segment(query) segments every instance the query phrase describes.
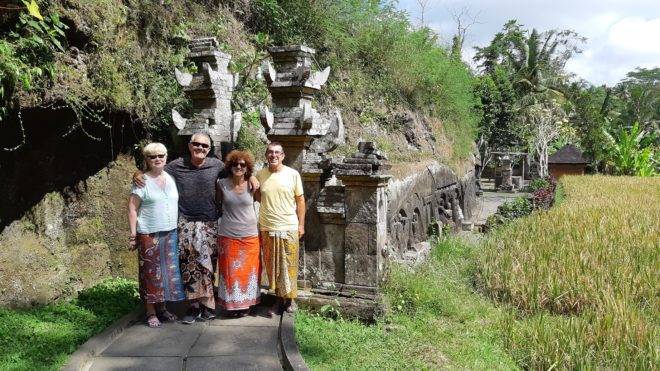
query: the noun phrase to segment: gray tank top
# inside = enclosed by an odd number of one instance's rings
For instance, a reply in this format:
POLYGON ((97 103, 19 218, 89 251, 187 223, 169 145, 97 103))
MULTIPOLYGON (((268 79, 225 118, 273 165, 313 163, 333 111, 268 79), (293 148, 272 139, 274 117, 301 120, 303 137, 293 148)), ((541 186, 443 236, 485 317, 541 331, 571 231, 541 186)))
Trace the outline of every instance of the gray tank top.
POLYGON ((218 234, 222 236, 233 238, 242 238, 256 236, 258 235, 257 222, 253 201, 253 196, 247 188, 241 193, 234 193, 230 178, 220 179, 220 184, 223 195, 223 201, 222 206, 223 214, 218 227, 218 234))

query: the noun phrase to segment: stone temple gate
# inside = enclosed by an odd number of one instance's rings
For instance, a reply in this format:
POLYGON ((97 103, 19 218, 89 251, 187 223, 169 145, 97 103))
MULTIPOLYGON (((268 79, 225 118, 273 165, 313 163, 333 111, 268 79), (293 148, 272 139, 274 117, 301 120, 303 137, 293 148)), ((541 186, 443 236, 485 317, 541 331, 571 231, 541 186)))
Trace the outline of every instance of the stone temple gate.
MULTIPOLYGON (((299 277, 300 287, 319 294, 332 294, 372 299, 384 277, 389 261, 419 257, 421 242, 427 240, 429 229, 457 228, 470 213, 476 199, 477 189, 473 171, 459 178, 450 168, 436 162, 397 180, 386 172, 391 168, 386 156, 370 142, 359 143, 356 153, 346 158, 333 158, 328 154, 344 141, 344 127, 339 111, 318 112, 312 105, 314 96, 328 80, 330 67, 320 71, 312 71, 312 58, 316 51, 305 46, 296 45, 269 48, 271 60, 263 65, 263 76, 272 98, 272 105, 260 107, 261 121, 269 140, 282 143, 286 154, 285 163, 302 174, 307 208, 305 241, 301 247, 299 277)), ((229 103, 238 79, 227 72, 228 55, 218 51, 216 39, 198 39, 191 42, 188 58, 198 66, 196 74, 188 74, 176 71, 178 81, 193 101, 193 117, 185 120, 174 110, 173 118, 180 135, 189 135, 198 130, 208 130, 214 142, 221 142, 223 147, 231 146, 240 127, 240 113, 232 113, 229 103)))

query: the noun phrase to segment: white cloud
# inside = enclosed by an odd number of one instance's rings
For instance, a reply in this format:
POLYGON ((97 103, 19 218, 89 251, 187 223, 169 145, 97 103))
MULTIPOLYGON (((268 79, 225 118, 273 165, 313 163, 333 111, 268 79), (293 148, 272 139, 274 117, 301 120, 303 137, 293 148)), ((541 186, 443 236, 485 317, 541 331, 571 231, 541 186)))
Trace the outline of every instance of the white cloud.
POLYGON ((621 20, 612 25, 609 31, 608 39, 612 46, 618 49, 634 53, 645 54, 656 54, 660 55, 660 43, 658 39, 660 36, 660 17, 648 20, 636 17, 629 17, 621 20))
MULTIPOLYGON (((470 15, 477 16, 478 23, 473 24, 468 30, 463 53, 464 59, 474 54, 472 47, 487 45, 508 19, 516 19, 528 29, 535 28, 540 31, 555 29, 572 29, 589 40, 581 46, 584 52, 574 57, 567 65, 568 70, 577 74, 582 78, 596 85, 604 84, 613 85, 625 77, 626 73, 639 66, 648 68, 660 66, 660 0, 556 0, 552 2, 537 0, 518 1, 512 0, 472 0, 460 3, 442 0, 428 0, 424 15, 425 23, 439 33, 443 42, 450 43, 456 27, 451 14, 457 14, 460 10, 469 8, 470 15)), ((399 8, 408 10, 414 24, 419 24, 420 8, 417 0, 399 0, 399 8)))

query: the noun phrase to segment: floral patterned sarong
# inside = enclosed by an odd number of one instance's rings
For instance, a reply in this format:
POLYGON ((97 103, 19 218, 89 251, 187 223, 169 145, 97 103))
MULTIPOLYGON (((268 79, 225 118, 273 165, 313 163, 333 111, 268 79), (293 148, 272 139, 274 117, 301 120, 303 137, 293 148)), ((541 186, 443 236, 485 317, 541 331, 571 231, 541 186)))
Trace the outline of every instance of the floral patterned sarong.
POLYGON ((177 234, 176 230, 172 230, 147 234, 137 234, 136 241, 139 263, 139 290, 141 298, 146 302, 151 303, 158 303, 168 301, 180 301, 185 299, 181 279, 179 268, 179 259, 177 249, 177 234))
POLYGON ((260 283, 261 273, 259 236, 236 239, 218 235, 218 303, 226 310, 239 310, 246 309, 260 302, 260 283))
POLYGON ((211 309, 215 309, 215 304, 213 287, 214 277, 214 269, 217 259, 217 247, 216 243, 217 231, 217 221, 204 222, 200 221, 188 221, 184 216, 179 216, 178 224, 179 240, 179 256, 181 271, 181 276, 185 295, 188 300, 196 299, 203 305, 211 309))
POLYGON ((276 296, 284 298, 297 298, 297 282, 299 250, 298 230, 291 231, 261 231, 260 233, 264 266, 269 282, 270 289, 274 291, 276 296))

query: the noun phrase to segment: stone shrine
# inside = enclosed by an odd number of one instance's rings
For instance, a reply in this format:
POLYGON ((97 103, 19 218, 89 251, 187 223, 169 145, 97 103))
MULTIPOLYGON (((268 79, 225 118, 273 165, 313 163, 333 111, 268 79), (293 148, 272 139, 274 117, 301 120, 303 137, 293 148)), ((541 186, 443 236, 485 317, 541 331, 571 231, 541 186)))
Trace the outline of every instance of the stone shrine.
POLYGON ((233 90, 238 83, 238 74, 231 75, 227 69, 231 56, 218 50, 218 41, 214 38, 199 38, 191 41, 188 46, 189 50, 185 57, 194 64, 197 72, 187 73, 175 69, 176 80, 182 86, 185 93, 192 101, 192 117, 188 119, 183 118, 176 110, 172 109, 172 115, 175 125, 179 130, 177 135, 188 136, 200 131, 208 133, 212 140, 216 157, 223 158, 222 154, 228 152, 236 138, 242 122, 241 112, 231 112, 231 101, 233 90))

